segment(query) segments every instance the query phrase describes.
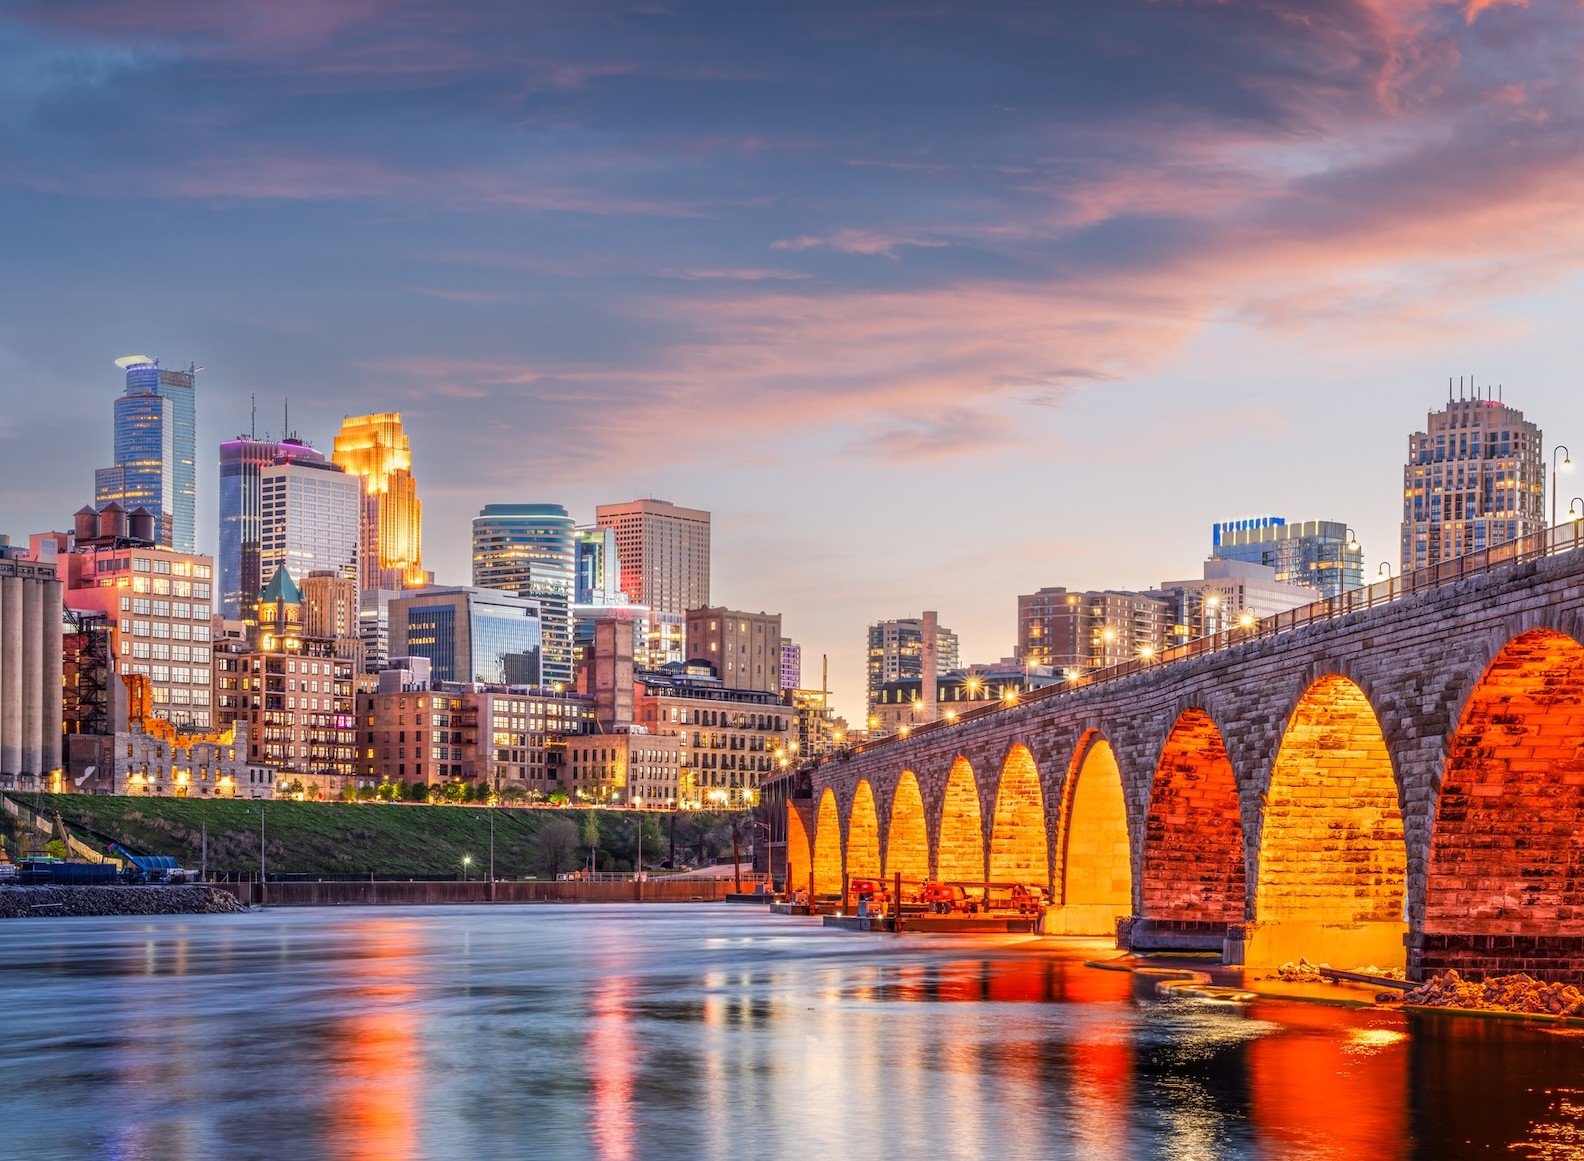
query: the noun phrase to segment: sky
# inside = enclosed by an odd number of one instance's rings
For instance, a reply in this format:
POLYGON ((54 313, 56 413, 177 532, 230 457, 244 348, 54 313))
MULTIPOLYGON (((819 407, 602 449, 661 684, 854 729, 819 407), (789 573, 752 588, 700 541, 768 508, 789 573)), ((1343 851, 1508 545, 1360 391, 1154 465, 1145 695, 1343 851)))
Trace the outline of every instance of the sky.
POLYGON ((714 512, 715 602, 783 614, 812 686, 826 652, 838 709, 861 721, 865 625, 936 608, 972 662, 1013 653, 1016 594, 1044 586, 1138 588, 1198 574, 1214 520, 1263 515, 1347 521, 1365 546, 1367 575, 1396 558, 1406 440, 1457 377, 1496 385, 1556 442, 1584 441, 1578 366, 1584 231, 1584 9, 1574 0, 1009 3, 709 3, 153 0, 0 0, 0 532, 65 528, 109 459, 116 356, 145 353, 200 372, 200 547, 215 546, 216 444, 250 427, 279 434, 288 397, 291 427, 324 448, 344 415, 395 409, 405 416, 425 511, 425 561, 444 583, 468 582, 469 518, 486 502, 560 502, 585 521, 598 503, 651 495, 714 512))

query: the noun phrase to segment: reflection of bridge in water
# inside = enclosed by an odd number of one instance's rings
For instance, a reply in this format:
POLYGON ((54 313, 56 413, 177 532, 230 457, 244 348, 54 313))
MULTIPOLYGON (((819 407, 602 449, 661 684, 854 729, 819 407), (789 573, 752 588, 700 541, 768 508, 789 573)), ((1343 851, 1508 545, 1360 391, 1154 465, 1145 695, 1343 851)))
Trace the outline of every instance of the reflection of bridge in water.
POLYGON ((787 822, 788 881, 820 894, 841 892, 844 876, 1020 881, 1051 890, 1046 932, 1119 935, 1132 947, 1210 946, 1261 965, 1292 958, 1410 968, 1411 975, 1453 967, 1480 972, 1523 970, 1549 978, 1584 975, 1584 563, 1576 525, 1363 590, 1086 682, 877 741, 805 769, 805 796, 791 799, 787 822))

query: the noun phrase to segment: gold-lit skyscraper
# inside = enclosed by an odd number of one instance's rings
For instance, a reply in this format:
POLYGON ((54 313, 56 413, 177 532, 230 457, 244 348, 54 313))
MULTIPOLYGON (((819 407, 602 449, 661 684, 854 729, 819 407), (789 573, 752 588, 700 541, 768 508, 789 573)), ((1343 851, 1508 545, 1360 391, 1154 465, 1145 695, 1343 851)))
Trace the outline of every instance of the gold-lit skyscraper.
POLYGON ((346 418, 334 441, 332 461, 363 481, 363 507, 358 546, 359 589, 363 591, 421 588, 433 579, 422 567, 421 540, 422 507, 411 472, 411 450, 399 413, 378 413, 346 418))

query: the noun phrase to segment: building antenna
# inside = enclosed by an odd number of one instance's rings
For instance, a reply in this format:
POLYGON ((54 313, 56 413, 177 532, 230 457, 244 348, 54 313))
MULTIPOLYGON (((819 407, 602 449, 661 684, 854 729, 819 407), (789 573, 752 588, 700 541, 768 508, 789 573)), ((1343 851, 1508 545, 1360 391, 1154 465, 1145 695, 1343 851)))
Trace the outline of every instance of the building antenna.
POLYGON ((283 423, 284 427, 283 434, 283 438, 289 438, 291 430, 289 419, 289 397, 286 397, 283 402, 283 423))
POLYGON ((256 440, 256 393, 250 393, 250 439, 256 440))
POLYGON ((1448 399, 1449 405, 1453 400, 1453 388, 1451 375, 1449 376, 1448 385, 1448 399))

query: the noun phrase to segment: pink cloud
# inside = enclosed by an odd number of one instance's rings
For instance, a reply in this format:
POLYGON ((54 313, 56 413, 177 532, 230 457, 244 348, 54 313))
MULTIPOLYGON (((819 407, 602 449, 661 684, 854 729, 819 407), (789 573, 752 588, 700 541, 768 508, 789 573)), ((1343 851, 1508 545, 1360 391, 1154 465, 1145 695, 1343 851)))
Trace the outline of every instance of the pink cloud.
POLYGON ((918 236, 894 235, 868 229, 846 228, 825 236, 807 235, 775 241, 770 248, 775 250, 796 252, 817 249, 826 249, 839 253, 861 255, 877 255, 895 259, 900 248, 932 248, 950 245, 946 241, 918 236))

